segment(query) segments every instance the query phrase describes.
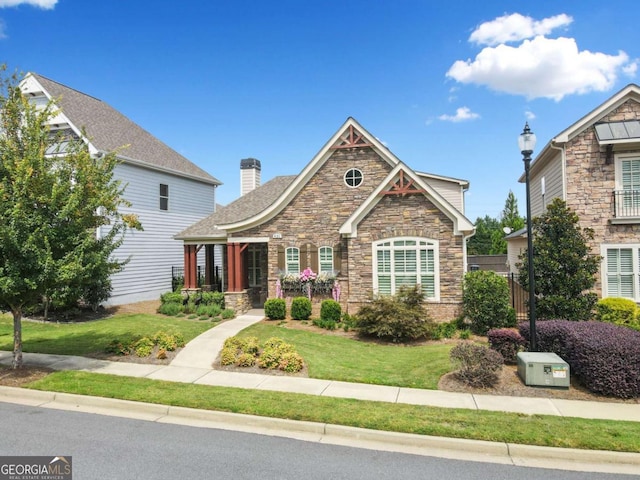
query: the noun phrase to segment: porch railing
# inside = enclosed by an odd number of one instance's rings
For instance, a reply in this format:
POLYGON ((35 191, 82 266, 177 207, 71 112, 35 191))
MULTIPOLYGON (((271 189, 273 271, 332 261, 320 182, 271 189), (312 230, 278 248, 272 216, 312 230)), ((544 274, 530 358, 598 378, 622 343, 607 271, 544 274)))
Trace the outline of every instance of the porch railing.
POLYGON ((614 216, 616 218, 621 218, 640 217, 640 190, 622 190, 613 192, 614 216))

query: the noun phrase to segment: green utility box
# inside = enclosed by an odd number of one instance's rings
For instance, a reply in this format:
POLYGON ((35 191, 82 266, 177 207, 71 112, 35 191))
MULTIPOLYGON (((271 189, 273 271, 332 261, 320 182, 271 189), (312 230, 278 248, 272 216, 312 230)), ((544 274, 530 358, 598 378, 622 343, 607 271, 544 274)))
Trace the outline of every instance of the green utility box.
POLYGON ((525 384, 531 386, 570 388, 570 372, 569 365, 560 357, 556 353, 540 352, 521 352, 517 354, 517 368, 518 374, 525 384))

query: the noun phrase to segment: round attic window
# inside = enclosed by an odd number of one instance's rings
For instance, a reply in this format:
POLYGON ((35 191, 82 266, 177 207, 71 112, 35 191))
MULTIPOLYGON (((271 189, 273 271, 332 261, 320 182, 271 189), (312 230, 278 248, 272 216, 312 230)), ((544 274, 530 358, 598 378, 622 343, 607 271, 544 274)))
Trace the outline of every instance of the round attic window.
POLYGON ((352 188, 355 188, 361 185, 363 181, 363 174, 359 169, 355 168, 351 168, 345 173, 344 178, 346 185, 352 188))

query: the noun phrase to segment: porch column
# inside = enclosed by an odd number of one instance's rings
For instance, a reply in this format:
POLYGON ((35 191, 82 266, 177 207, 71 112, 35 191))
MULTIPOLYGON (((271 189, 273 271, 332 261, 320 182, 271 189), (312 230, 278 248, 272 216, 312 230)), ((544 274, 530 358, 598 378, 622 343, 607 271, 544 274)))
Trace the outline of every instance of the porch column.
POLYGON ((214 266, 215 268, 214 261, 214 245, 207 244, 205 247, 205 285, 212 286, 214 282, 214 266))
POLYGON ((184 289, 193 289, 197 288, 197 245, 184 245, 184 289))
POLYGON ((242 252, 247 248, 248 244, 228 243, 227 248, 228 282, 230 292, 241 292, 246 285, 244 271, 244 264, 242 252))

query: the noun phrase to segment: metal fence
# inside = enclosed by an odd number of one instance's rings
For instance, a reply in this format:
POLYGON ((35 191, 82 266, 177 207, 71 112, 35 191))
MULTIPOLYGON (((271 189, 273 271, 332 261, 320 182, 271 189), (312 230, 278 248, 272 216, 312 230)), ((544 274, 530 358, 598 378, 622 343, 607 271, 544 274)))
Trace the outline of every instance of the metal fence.
MULTIPOLYGON (((183 286, 184 286, 184 266, 172 267, 172 291, 175 291, 183 286)), ((209 286, 212 291, 222 291, 222 281, 217 265, 214 269, 214 273, 212 281, 212 285, 209 286)), ((197 284, 198 288, 202 288, 205 283, 204 266, 197 266, 197 284)))
POLYGON ((502 275, 507 279, 510 291, 511 306, 515 309, 517 320, 526 320, 528 317, 528 308, 527 304, 528 296, 528 292, 519 284, 519 275, 515 273, 503 273, 502 275))

